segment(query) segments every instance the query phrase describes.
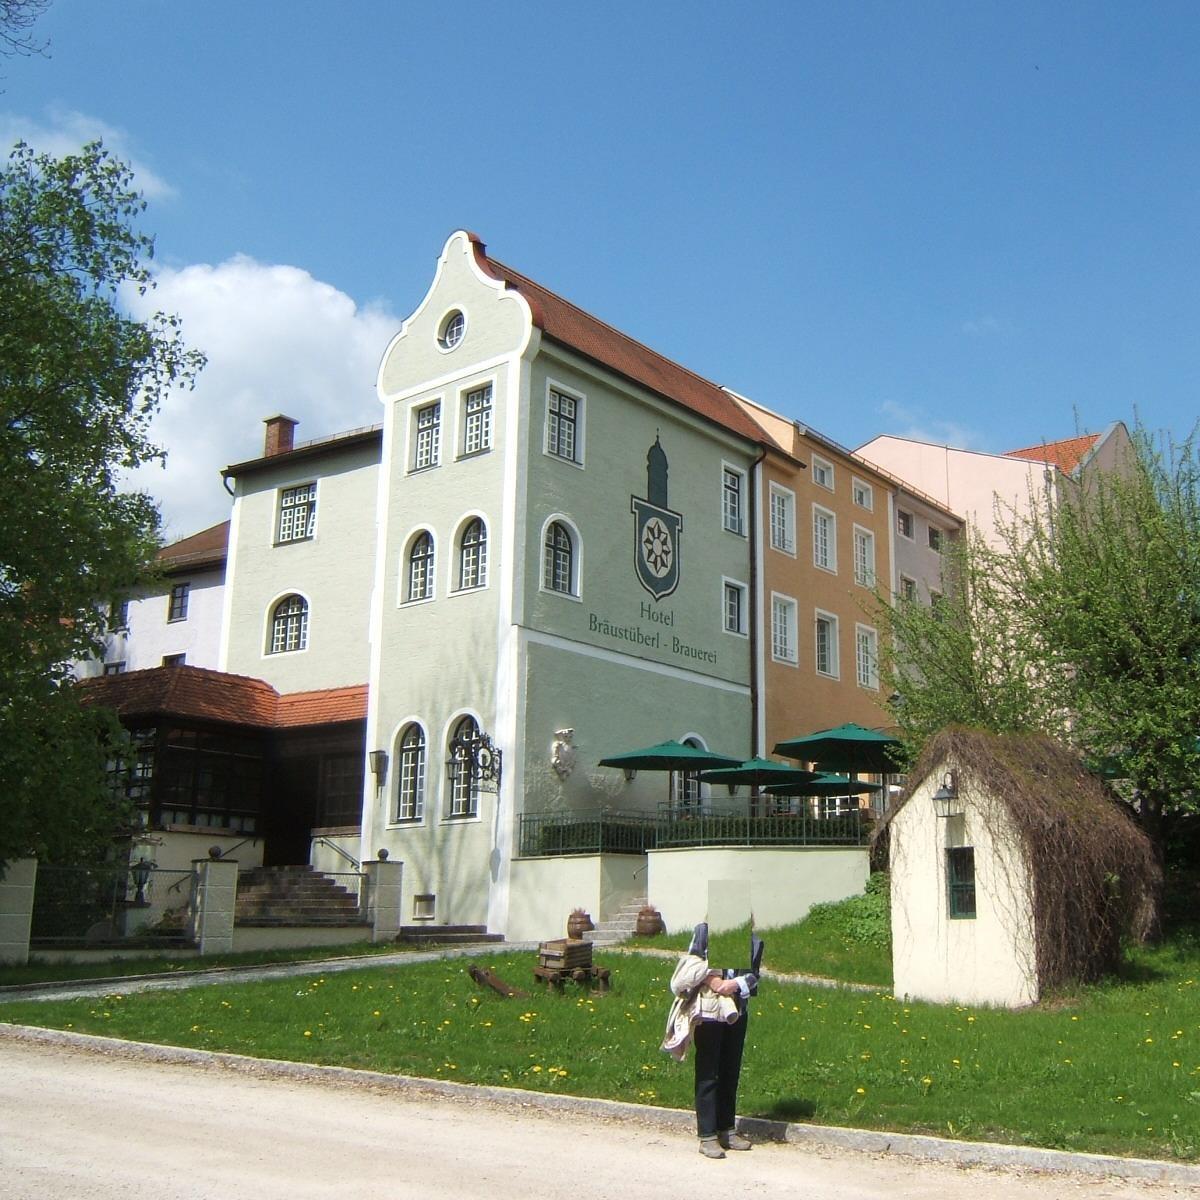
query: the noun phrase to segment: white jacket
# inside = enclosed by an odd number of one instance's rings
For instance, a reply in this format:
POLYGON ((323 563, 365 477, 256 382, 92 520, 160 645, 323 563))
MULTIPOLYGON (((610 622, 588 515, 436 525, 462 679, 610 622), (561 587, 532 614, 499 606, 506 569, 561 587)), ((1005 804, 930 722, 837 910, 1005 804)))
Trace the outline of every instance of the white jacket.
POLYGON ((741 1014, 737 1003, 732 997, 719 995, 706 985, 707 978, 713 973, 706 959, 686 953, 676 967, 669 985, 675 997, 669 1012, 661 1048, 678 1061, 684 1061, 697 1020, 720 1021, 730 1024, 735 1024, 741 1014))

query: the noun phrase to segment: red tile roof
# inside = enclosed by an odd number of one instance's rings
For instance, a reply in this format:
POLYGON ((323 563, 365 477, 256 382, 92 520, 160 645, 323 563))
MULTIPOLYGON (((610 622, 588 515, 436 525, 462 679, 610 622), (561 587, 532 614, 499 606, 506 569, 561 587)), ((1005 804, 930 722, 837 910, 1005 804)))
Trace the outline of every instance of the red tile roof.
POLYGON ((174 716, 262 728, 315 726, 366 719, 367 685, 281 695, 263 680, 185 665, 149 669, 87 679, 78 683, 83 704, 99 704, 114 710, 121 716, 174 716))
POLYGON ((279 697, 276 721, 277 726, 284 727, 308 726, 366 719, 368 689, 366 684, 348 687, 286 694, 279 697))
POLYGON ((544 335, 722 427, 756 443, 767 440, 764 432, 722 388, 655 352, 497 260, 490 258, 482 241, 471 234, 473 247, 479 268, 521 294, 530 304, 534 321, 544 335))
POLYGON ((164 547, 157 552, 156 560, 163 568, 169 571, 204 565, 220 565, 226 561, 230 524, 229 520, 164 547))
POLYGON ((1099 434, 1089 434, 1045 444, 1006 452, 1006 456, 1041 462, 1056 466, 1066 474, 1071 474, 1099 439, 1099 434))

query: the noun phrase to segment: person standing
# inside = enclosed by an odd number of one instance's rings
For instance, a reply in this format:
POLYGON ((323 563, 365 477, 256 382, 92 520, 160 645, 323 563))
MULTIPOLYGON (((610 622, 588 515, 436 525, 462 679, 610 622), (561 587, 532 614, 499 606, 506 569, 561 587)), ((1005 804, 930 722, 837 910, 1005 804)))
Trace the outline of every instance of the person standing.
POLYGON ((748 1021, 748 998, 756 993, 763 943, 755 937, 751 937, 751 968, 748 972, 711 968, 708 962, 708 925, 704 923, 696 926, 690 946, 672 974, 671 989, 676 998, 662 1047, 681 1062, 690 1041, 695 1045, 695 1106, 700 1153, 710 1158, 724 1159, 726 1150, 747 1151, 753 1147, 749 1139, 736 1131, 736 1100, 748 1021))

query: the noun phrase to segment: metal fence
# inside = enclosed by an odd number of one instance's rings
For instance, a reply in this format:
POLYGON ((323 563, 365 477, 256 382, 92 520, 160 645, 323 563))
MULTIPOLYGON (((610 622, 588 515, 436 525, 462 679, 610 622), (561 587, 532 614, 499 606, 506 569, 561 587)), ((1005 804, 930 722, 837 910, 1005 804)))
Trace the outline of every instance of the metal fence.
POLYGON ((186 943, 187 914, 191 901, 192 872, 146 868, 136 869, 123 864, 80 867, 43 865, 39 866, 36 878, 31 925, 31 944, 46 947, 87 947, 135 942, 140 945, 175 945, 186 943))
POLYGON ((826 817, 798 814, 752 816, 744 812, 723 812, 700 808, 685 811, 665 808, 656 815, 626 812, 582 813, 547 812, 522 814, 519 819, 519 853, 523 858, 604 853, 642 854, 651 849, 702 846, 810 845, 861 846, 867 843, 871 826, 870 817, 858 810, 826 817))

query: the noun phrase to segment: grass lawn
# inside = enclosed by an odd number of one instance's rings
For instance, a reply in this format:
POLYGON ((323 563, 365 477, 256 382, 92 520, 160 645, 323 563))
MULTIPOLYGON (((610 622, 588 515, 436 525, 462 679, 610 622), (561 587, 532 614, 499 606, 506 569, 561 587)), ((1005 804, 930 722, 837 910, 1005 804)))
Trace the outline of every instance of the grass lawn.
MULTIPOLYGON (((740 1100, 742 1114, 1140 1156, 1192 1160, 1200 1159, 1200 939, 1181 937, 1164 947, 1136 953, 1129 978, 1084 990, 1037 1009, 1019 1012, 899 1003, 884 990, 868 993, 766 982, 753 1005, 740 1100)), ((531 995, 508 1000, 473 983, 461 961, 381 967, 303 978, 59 1002, 5 1002, 0 1017, 7 1021, 268 1057, 690 1108, 691 1065, 677 1065, 658 1049, 668 1002, 669 960, 597 954, 612 971, 612 992, 592 997, 571 984, 562 995, 533 989, 533 954, 509 952, 479 960, 531 995)), ((787 970, 768 939, 767 967, 787 970)))
POLYGON ((380 944, 363 942, 359 943, 242 952, 222 955, 174 957, 170 956, 82 961, 43 962, 35 961, 19 966, 0 966, 0 987, 6 986, 163 973, 179 974, 216 968, 331 959, 397 952, 417 948, 394 943, 380 944))

